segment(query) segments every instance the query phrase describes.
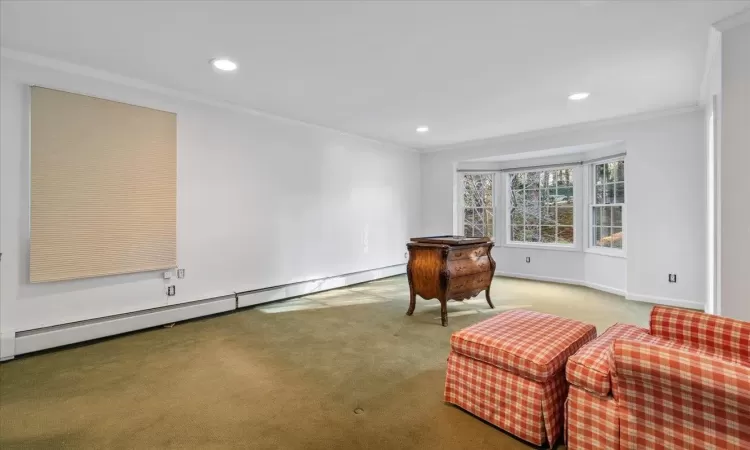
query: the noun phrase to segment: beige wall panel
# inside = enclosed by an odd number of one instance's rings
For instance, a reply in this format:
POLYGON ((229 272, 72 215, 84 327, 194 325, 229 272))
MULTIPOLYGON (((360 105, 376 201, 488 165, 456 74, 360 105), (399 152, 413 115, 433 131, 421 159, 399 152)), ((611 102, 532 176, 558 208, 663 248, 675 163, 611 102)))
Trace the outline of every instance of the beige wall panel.
POLYGON ((38 87, 31 87, 31 227, 30 282, 45 282, 165 269, 176 266, 176 114, 75 94, 38 87))

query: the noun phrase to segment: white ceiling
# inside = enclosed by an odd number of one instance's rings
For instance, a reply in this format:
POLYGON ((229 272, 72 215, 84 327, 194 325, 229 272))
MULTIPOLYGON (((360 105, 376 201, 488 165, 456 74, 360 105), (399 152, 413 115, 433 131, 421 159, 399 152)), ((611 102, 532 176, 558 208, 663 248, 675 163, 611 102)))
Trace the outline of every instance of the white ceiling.
POLYGON ((224 100, 279 115, 417 148, 423 148, 696 103, 703 74, 709 25, 750 5, 750 1, 550 1, 461 2, 433 1, 397 2, 204 2, 164 1, 96 2, 92 1, 2 2, 0 44, 4 47, 86 65, 180 90, 224 100), (241 65, 237 74, 215 74, 207 61, 216 56, 230 56, 241 65), (567 94, 577 91, 591 91, 590 99, 576 103, 567 100, 567 94), (429 134, 414 133, 418 125, 429 125, 429 134))

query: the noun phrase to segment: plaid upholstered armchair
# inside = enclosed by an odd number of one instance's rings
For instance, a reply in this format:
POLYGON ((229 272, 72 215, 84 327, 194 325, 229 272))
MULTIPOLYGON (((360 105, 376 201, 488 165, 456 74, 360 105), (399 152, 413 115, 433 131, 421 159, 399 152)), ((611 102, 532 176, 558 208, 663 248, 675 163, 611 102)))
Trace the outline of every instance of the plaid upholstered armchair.
POLYGON ((571 386, 566 405, 566 432, 569 449, 750 449, 750 323, 734 320, 693 311, 661 307, 652 310, 649 330, 630 325, 616 324, 569 359, 566 374, 571 386))

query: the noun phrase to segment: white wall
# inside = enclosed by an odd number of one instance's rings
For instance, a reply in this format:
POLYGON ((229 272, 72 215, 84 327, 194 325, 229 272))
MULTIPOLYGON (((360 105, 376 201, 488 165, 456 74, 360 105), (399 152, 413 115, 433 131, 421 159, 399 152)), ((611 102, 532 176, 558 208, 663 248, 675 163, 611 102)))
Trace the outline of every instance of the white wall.
POLYGON ((722 32, 721 76, 722 82, 720 169, 722 174, 719 180, 721 196, 720 213, 720 258, 721 314, 727 316, 750 321, 750 265, 748 258, 750 251, 750 177, 748 177, 750 165, 750 55, 750 22, 722 32))
MULTIPOLYGON (((694 108, 685 112, 660 115, 649 115, 522 134, 461 145, 422 155, 422 234, 444 234, 453 231, 455 165, 460 161, 604 142, 621 141, 627 150, 627 260, 621 262, 605 260, 615 270, 625 264, 624 275, 606 275, 592 272, 590 283, 613 282, 615 289, 624 286, 629 297, 634 299, 702 308, 705 302, 706 271, 705 265, 706 225, 705 215, 706 195, 705 151, 703 129, 703 112, 694 108), (671 285, 667 278, 668 273, 677 273, 679 282, 671 285)), ((551 277, 574 276, 603 260, 579 255, 578 268, 560 268, 554 261, 577 257, 557 255, 562 251, 548 250, 534 250, 540 254, 535 260, 543 261, 536 270, 551 277)), ((527 250, 506 252, 502 248, 497 254, 499 268, 513 263, 527 250)))
POLYGON ((619 295, 625 296, 627 292, 627 261, 626 257, 603 255, 581 251, 569 251, 496 246, 493 252, 493 257, 497 262, 496 273, 499 275, 534 279, 544 281, 583 285, 619 295), (526 257, 530 257, 530 262, 526 262, 526 257))
POLYGON ((619 295, 627 296, 627 259, 623 257, 604 255, 592 253, 585 253, 583 257, 584 259, 584 269, 585 279, 583 284, 593 288, 613 293, 619 295))
POLYGON ((547 281, 568 283, 573 282, 579 282, 585 279, 582 253, 577 251, 546 250, 542 249, 507 247, 499 245, 493 251, 493 257, 496 261, 496 273, 505 276, 519 276, 547 281), (530 257, 530 263, 526 262, 526 257, 530 257))
POLYGON ((297 122, 210 105, 108 81, 90 71, 68 65, 61 70, 3 57, 1 66, 0 189, 2 264, 0 297, 0 329, 5 337, 20 331, 226 295, 236 292, 355 272, 404 263, 405 242, 419 231, 419 155, 413 151, 297 122), (146 273, 31 285, 28 280, 29 201, 28 84, 47 86, 178 113, 178 216, 177 249, 179 266, 186 269, 186 279, 175 280, 177 296, 167 298, 161 272, 146 273))

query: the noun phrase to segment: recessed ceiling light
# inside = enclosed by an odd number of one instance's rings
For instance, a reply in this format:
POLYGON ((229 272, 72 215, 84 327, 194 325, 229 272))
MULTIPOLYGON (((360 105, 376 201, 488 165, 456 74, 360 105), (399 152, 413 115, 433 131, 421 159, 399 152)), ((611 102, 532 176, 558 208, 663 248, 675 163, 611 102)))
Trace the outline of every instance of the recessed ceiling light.
POLYGON ((586 92, 580 92, 576 93, 570 94, 568 98, 571 100, 581 100, 585 99, 589 97, 590 93, 586 92))
POLYGON ((233 71, 237 69, 237 64, 229 59, 220 58, 210 60, 212 66, 217 69, 223 71, 233 71))
POLYGON ((419 133, 425 133, 429 131, 429 128, 426 126, 421 126, 416 129, 416 131, 419 133))

